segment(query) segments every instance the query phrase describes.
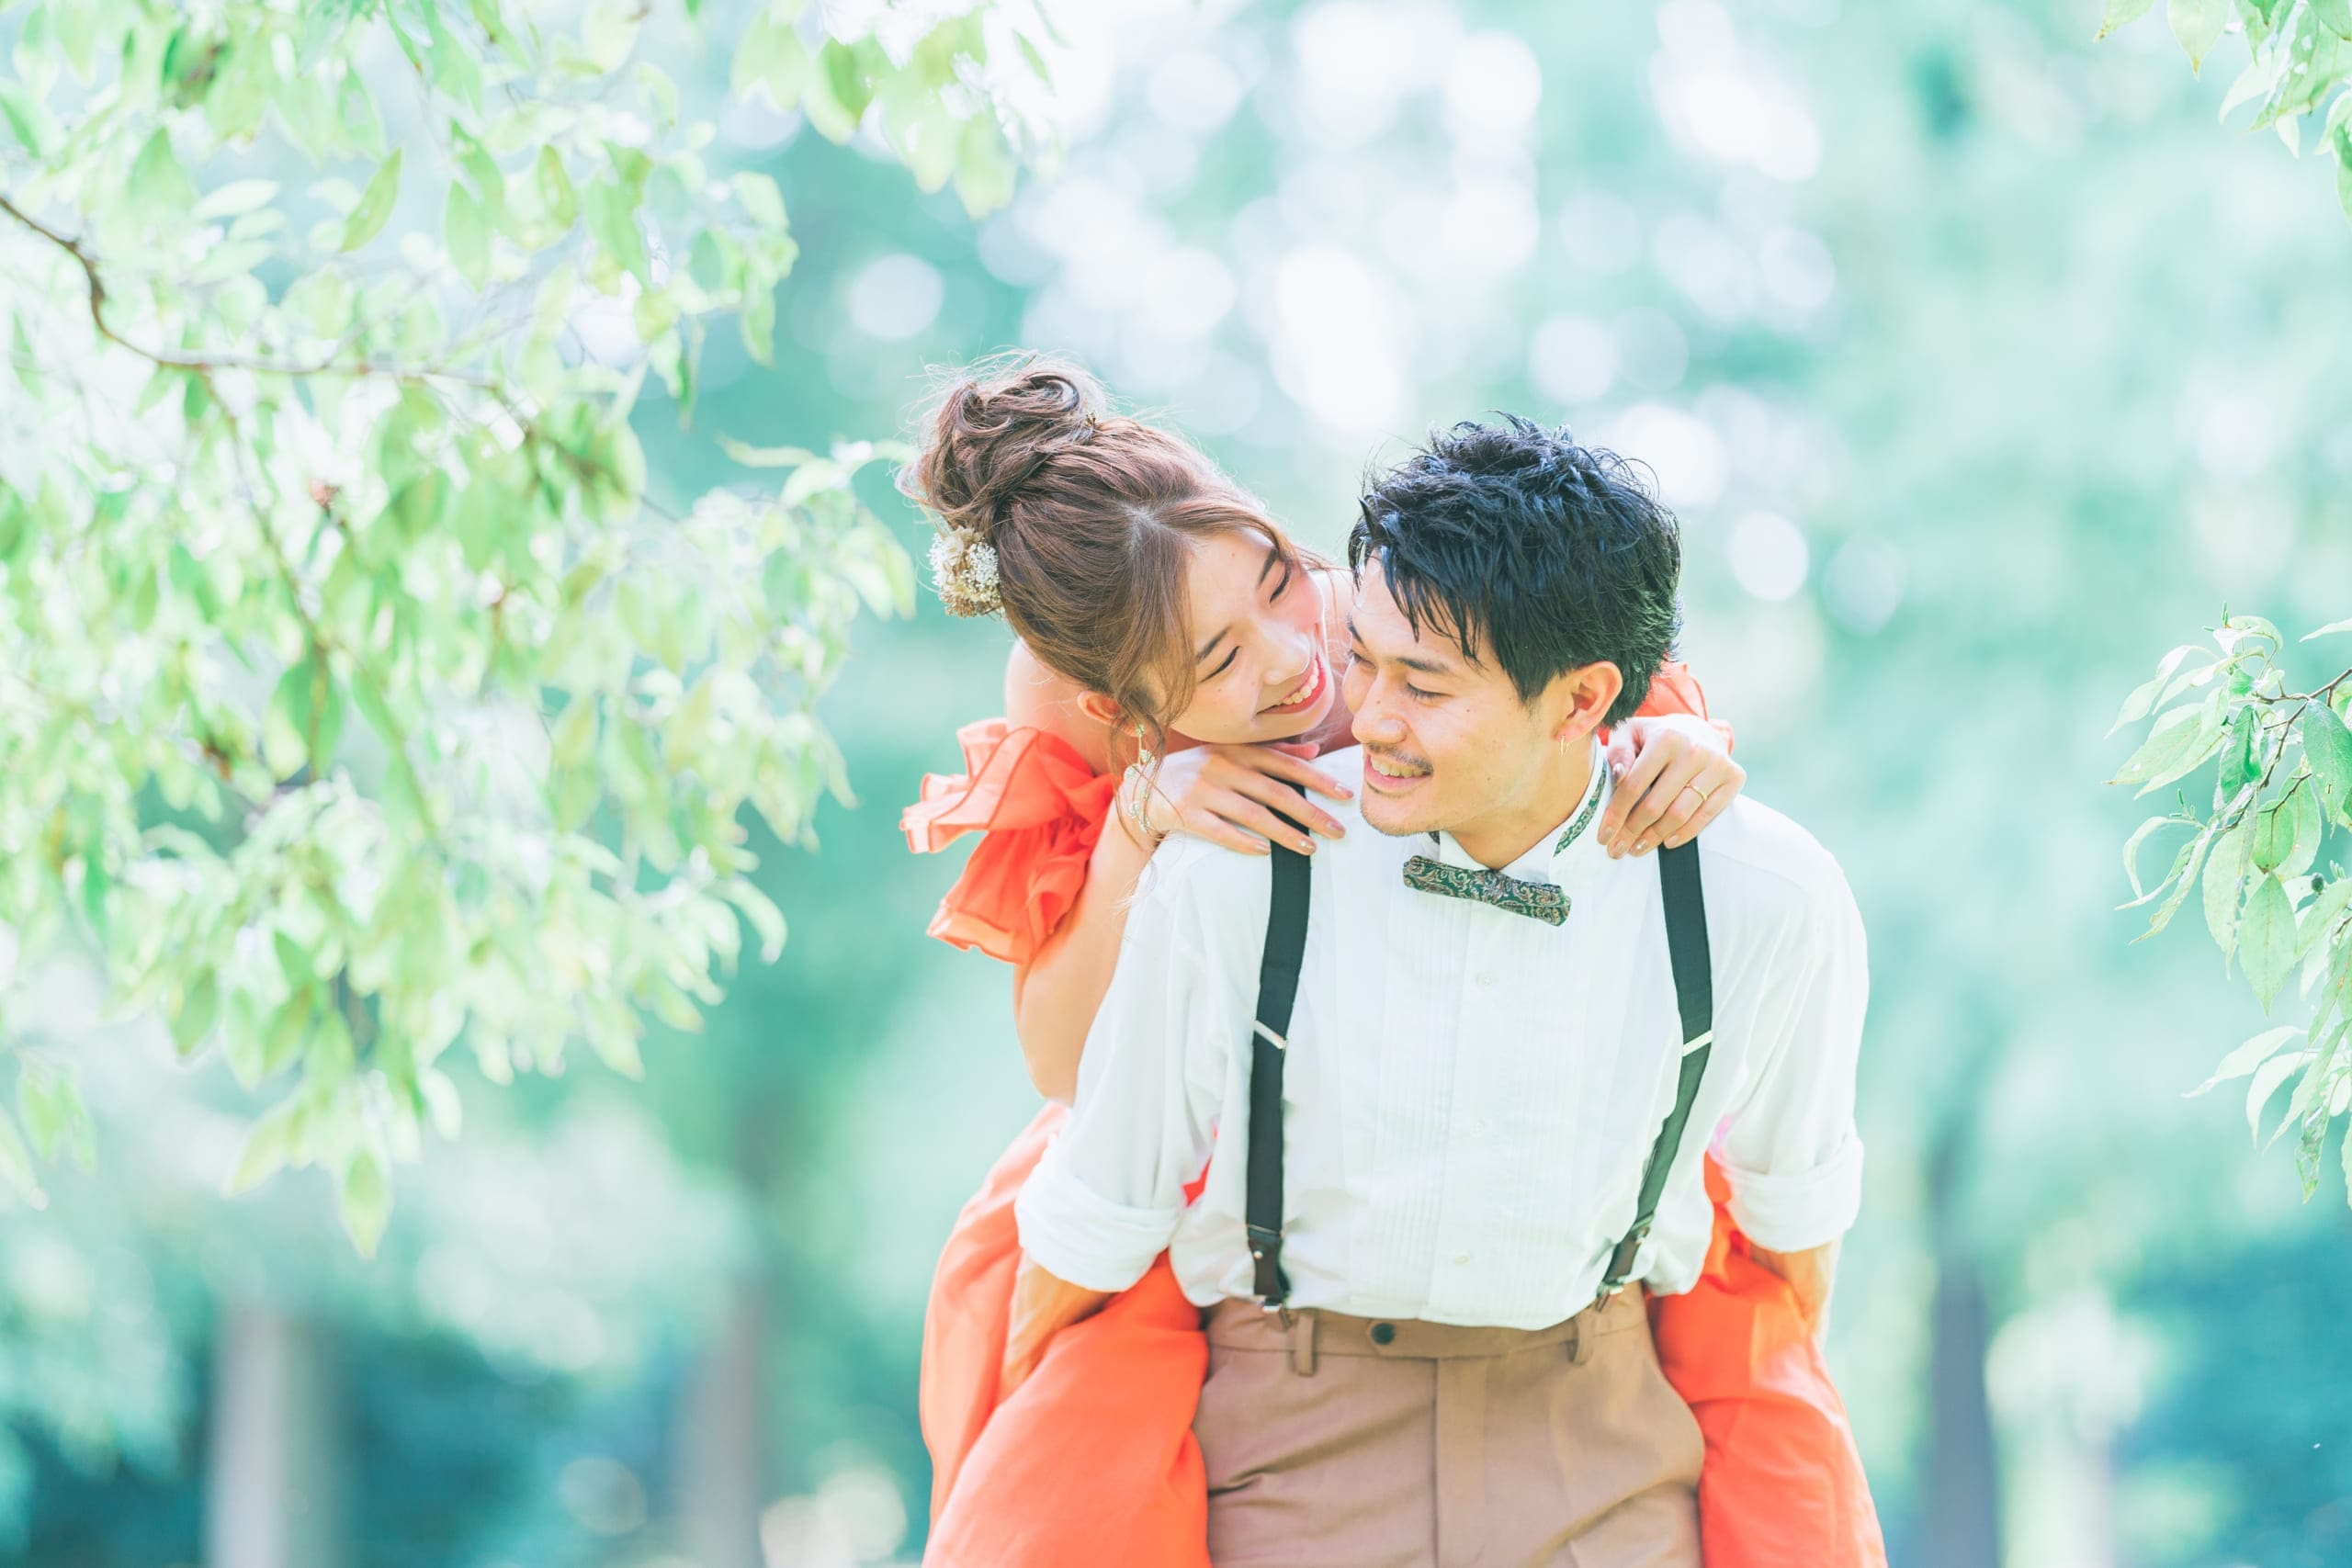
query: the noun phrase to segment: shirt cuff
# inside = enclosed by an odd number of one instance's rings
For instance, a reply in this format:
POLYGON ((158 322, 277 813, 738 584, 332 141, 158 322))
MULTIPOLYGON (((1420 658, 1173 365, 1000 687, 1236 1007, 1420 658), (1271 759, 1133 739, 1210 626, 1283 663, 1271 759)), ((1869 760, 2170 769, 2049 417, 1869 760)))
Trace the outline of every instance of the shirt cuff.
POLYGON ((1753 1172, 1718 1156, 1730 1188, 1729 1211, 1734 1221, 1753 1244, 1779 1253, 1803 1251, 1838 1240, 1855 1223, 1860 1204, 1863 1145, 1850 1131, 1838 1150, 1822 1164, 1798 1171, 1753 1172))
POLYGON ((1059 1280, 1086 1290, 1114 1292, 1125 1290, 1138 1281, 1173 1236, 1182 1211, 1131 1208, 1095 1194, 1069 1167, 1057 1138, 1039 1161, 1015 1200, 1015 1217, 1022 1248, 1032 1261, 1059 1280))

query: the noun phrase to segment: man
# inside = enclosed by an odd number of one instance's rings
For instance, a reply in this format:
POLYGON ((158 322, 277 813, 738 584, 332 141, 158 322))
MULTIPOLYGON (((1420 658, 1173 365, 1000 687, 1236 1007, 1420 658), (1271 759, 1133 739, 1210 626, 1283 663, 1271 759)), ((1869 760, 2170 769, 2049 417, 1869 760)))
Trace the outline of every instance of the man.
POLYGON ((1210 1488, 1210 1557, 1222 1567, 1697 1564, 1698 1427, 1659 1372, 1636 1283, 1670 1294, 1697 1280, 1711 1225, 1701 1170, 1711 1130, 1740 1227, 1816 1313, 1826 1297, 1830 1250, 1857 1213, 1861 1156, 1851 1105, 1866 984, 1862 931, 1838 866, 1802 829, 1747 798, 1665 864, 1610 858, 1590 831, 1610 786, 1594 732, 1633 712, 1677 630, 1675 526, 1616 458, 1519 420, 1455 427, 1368 492, 1348 551, 1360 583, 1346 687, 1360 742, 1364 825, 1303 863, 1246 857, 1191 840, 1166 844, 1130 914, 1117 975, 1085 1049, 1072 1120, 1019 1198, 1028 1331, 1008 1355, 1014 1378, 1050 1328, 1136 1280, 1165 1247, 1190 1299, 1206 1309, 1211 1363, 1195 1425, 1210 1488), (1205 1188, 1188 1208, 1182 1189, 1206 1158, 1205 1188))

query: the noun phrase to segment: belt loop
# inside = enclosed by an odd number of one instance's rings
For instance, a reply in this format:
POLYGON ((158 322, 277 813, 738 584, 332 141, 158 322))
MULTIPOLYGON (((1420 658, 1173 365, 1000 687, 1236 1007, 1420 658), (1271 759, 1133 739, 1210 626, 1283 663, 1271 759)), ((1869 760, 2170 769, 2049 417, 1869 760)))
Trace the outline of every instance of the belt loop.
POLYGON ((1577 1315, 1572 1324, 1572 1336, 1568 1349, 1568 1360, 1571 1365, 1580 1367, 1590 1361, 1598 1319, 1603 1310, 1607 1297, 1603 1302, 1577 1315))
POLYGON ((1316 1370, 1316 1322, 1317 1314, 1313 1310, 1303 1310, 1293 1313, 1289 1329, 1293 1371, 1299 1376, 1312 1376, 1316 1370))

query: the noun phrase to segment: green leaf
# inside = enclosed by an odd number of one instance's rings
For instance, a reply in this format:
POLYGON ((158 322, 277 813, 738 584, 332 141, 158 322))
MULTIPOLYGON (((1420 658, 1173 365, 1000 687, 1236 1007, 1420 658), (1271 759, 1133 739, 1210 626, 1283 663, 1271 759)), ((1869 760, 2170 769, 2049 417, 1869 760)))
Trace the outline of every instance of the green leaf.
POLYGON ((2210 824, 2191 843, 2184 847, 2177 860, 2172 877, 2167 877, 2174 889, 2152 918, 2148 931, 2139 940, 2144 940, 2164 931, 2197 884, 2199 870, 2214 838, 2210 824))
POLYGON ((760 940, 763 963, 774 964, 780 955, 786 940, 786 919, 775 904, 752 882, 740 877, 719 884, 718 892, 741 912, 760 940))
POLYGON ((2308 634, 2300 640, 2308 641, 2325 636, 2352 631, 2352 617, 2326 625, 2308 634))
POLYGON ((2266 1011, 2296 964, 2297 921, 2289 895, 2278 876, 2264 875, 2254 887, 2240 919, 2238 936, 2240 956, 2249 980, 2266 1011))
POLYGON ((2339 820, 2352 807, 2352 731, 2324 704, 2313 704, 2304 711, 2298 726, 2323 816, 2329 820, 2339 820))
POLYGON ((2249 1039, 2224 1057, 2209 1078, 2183 1098, 2194 1098, 2203 1095, 2220 1084, 2250 1074, 2278 1053, 2287 1042, 2302 1034, 2301 1026, 2288 1025, 2268 1030, 2249 1039))
POLYGON ((868 45, 851 46, 831 39, 821 48, 811 68, 805 73, 800 102, 811 126, 829 141, 844 144, 855 133, 875 90, 864 56, 868 52, 868 45))
POLYGON ((374 174, 345 221, 339 248, 346 253, 368 243, 383 229, 398 195, 401 152, 397 148, 374 174))
POLYGON ((2108 0, 2095 40, 2103 39, 2117 28, 2126 25, 2145 14, 2152 6, 2154 0, 2108 0))
POLYGON ((2300 959, 2305 956, 2325 938, 2331 929, 2352 905, 2352 878, 2340 878, 2323 886, 2300 917, 2296 956, 2300 959))
POLYGON ((2280 868, 2284 875, 2298 876, 2311 870, 2324 831, 2324 822, 2314 781, 2308 773, 2299 773, 2290 785, 2286 799, 2290 838, 2288 854, 2280 868))
POLYGON ((774 333, 775 319, 775 284, 763 277, 757 277, 749 288, 739 317, 741 333, 747 351, 755 361, 764 367, 774 364, 774 333))
POLYGON ((778 112, 787 112, 798 103, 809 76, 810 58, 792 22, 769 10, 753 18, 737 45, 730 71, 730 90, 736 97, 748 99, 755 93, 764 96, 778 112))
POLYGON ((289 1100, 273 1107, 260 1118, 249 1131, 224 1185, 224 1196, 238 1196, 255 1188, 288 1163, 294 1152, 302 1122, 295 1101, 289 1100))
POLYGON ((2347 1198, 2352 1198, 2352 1136, 2347 1136, 2342 1143, 2340 1149, 2340 1156, 2346 1179, 2347 1198))
POLYGON ((2261 872, 2275 872, 2285 866, 2295 850, 2296 825, 2292 803, 2294 795, 2303 792, 2297 790, 2266 804, 2253 814, 2254 829, 2249 851, 2251 863, 2261 872))
POLYGON ((216 976, 209 968, 198 975, 188 987, 171 1021, 172 1033, 179 1053, 184 1057, 192 1055, 209 1035, 218 1016, 219 998, 216 976))
POLYGON ((2250 704, 2233 716, 2222 750, 2222 761, 2217 778, 2216 810, 2228 807, 2245 787, 2257 777, 2261 770, 2256 756, 2256 736, 2258 728, 2258 709, 2250 704))
POLYGON ((816 461, 816 454, 805 448, 788 446, 774 447, 755 447, 722 434, 718 438, 721 448, 735 463, 752 468, 795 467, 816 461))
POLYGON ((594 754, 598 727, 598 705, 594 694, 583 693, 573 696, 551 730, 551 760, 561 767, 578 767, 594 754))
POLYGON ((444 212, 444 241, 461 274, 475 288, 481 288, 486 277, 489 265, 489 227, 481 204, 462 184, 450 184, 444 212))
POLYGON ((2278 1088, 2297 1071, 2308 1066, 2316 1055, 2315 1052, 2305 1051, 2284 1055, 2275 1055, 2265 1061, 2255 1070, 2246 1099, 2246 1114, 2252 1139, 2256 1147, 2260 1145, 2259 1124, 2263 1111, 2278 1088))
POLYGON ((836 39, 829 39, 820 51, 819 64, 829 92, 853 122, 861 118, 872 98, 873 85, 859 51, 836 39))
POLYGON ((47 1195, 38 1181, 32 1158, 12 1116, 4 1109, 0 1109, 0 1178, 30 1207, 37 1210, 46 1208, 48 1201, 47 1195))
POLYGON ((392 1200, 386 1171, 373 1151, 363 1148, 356 1151, 344 1169, 339 1186, 340 1211, 344 1224, 356 1250, 364 1257, 373 1258, 388 1223, 392 1200))
MULTIPOLYGON (((1016 31, 1014 35, 1016 43, 1028 65, 1040 84, 1051 85, 1051 73, 1044 57, 1033 40, 1024 33, 1016 31)), ((2115 0, 2109 10, 2137 3, 2143 11, 2153 0, 2115 0)), ((2105 25, 2100 35, 2104 36, 2105 25)))
POLYGON ((196 189, 176 157, 169 133, 160 127, 150 135, 131 165, 126 188, 135 211, 149 221, 165 214, 183 215, 197 203, 196 189))
POLYGON ((276 181, 265 179, 247 179, 227 183, 208 193, 197 206, 194 216, 198 221, 209 221, 238 217, 266 206, 276 197, 279 187, 276 181))
POLYGON ((582 40, 589 62, 601 73, 609 73, 618 69, 635 46, 639 25, 649 7, 639 0, 594 0, 582 22, 582 40))
POLYGON ((263 755, 280 779, 290 777, 307 762, 314 776, 323 776, 333 757, 344 716, 340 691, 331 672, 313 649, 283 673, 264 713, 263 755))
POLYGON ((44 157, 53 126, 46 107, 28 94, 4 80, 0 80, 0 119, 4 119, 20 144, 36 159, 44 157))
POLYGON ((2328 29, 2342 39, 2352 39, 2352 0, 2309 0, 2311 11, 2328 29))
POLYGON ((2202 763, 2219 745, 2223 731, 2219 705, 2224 694, 2218 690, 2208 702, 2175 709, 2163 716, 2144 744, 2108 783, 2113 784, 2143 783, 2142 796, 2190 772, 2202 763))
POLYGON ((2278 1133, 2315 1110, 2324 1110, 2324 1098, 2332 1094, 2344 1075, 2340 1059, 2346 1031, 2341 1021, 2318 1042, 2309 1065, 2283 1116, 2278 1133))
POLYGON ((640 284, 650 285, 649 263, 633 201, 616 184, 603 180, 592 181, 581 193, 581 206, 590 233, 616 264, 638 277, 640 284))
POLYGON ((570 230, 577 220, 578 207, 575 190, 565 168, 562 157, 552 145, 542 146, 536 164, 536 175, 542 207, 550 221, 562 230, 570 230))
POLYGON ((780 231, 787 227, 786 212, 778 186, 771 176, 755 171, 746 171, 734 175, 729 185, 748 216, 763 228, 780 231))
POLYGON ((977 218, 1004 206, 1012 199, 1017 181, 1018 163, 1000 126, 992 116, 977 116, 967 122, 959 140, 955 186, 968 216, 977 218))
POLYGON ((21 1061, 17 1090, 19 1114, 35 1150, 42 1160, 54 1160, 62 1149, 69 1149, 76 1164, 87 1170, 94 1164, 95 1149, 94 1129, 73 1072, 37 1056, 28 1056, 21 1061))

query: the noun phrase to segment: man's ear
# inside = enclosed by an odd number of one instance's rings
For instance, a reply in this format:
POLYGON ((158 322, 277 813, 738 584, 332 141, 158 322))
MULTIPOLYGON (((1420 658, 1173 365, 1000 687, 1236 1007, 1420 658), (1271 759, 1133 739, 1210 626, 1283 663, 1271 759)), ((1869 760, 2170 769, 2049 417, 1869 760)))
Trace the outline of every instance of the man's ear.
POLYGON ((1091 720, 1115 729, 1127 727, 1123 710, 1116 702, 1100 694, 1083 691, 1075 700, 1080 712, 1091 720))
POLYGON ((1555 738, 1564 746, 1581 741, 1601 728, 1625 686, 1622 672, 1612 661, 1601 660, 1563 673, 1555 682, 1549 699, 1560 706, 1560 716, 1554 729, 1555 738))

